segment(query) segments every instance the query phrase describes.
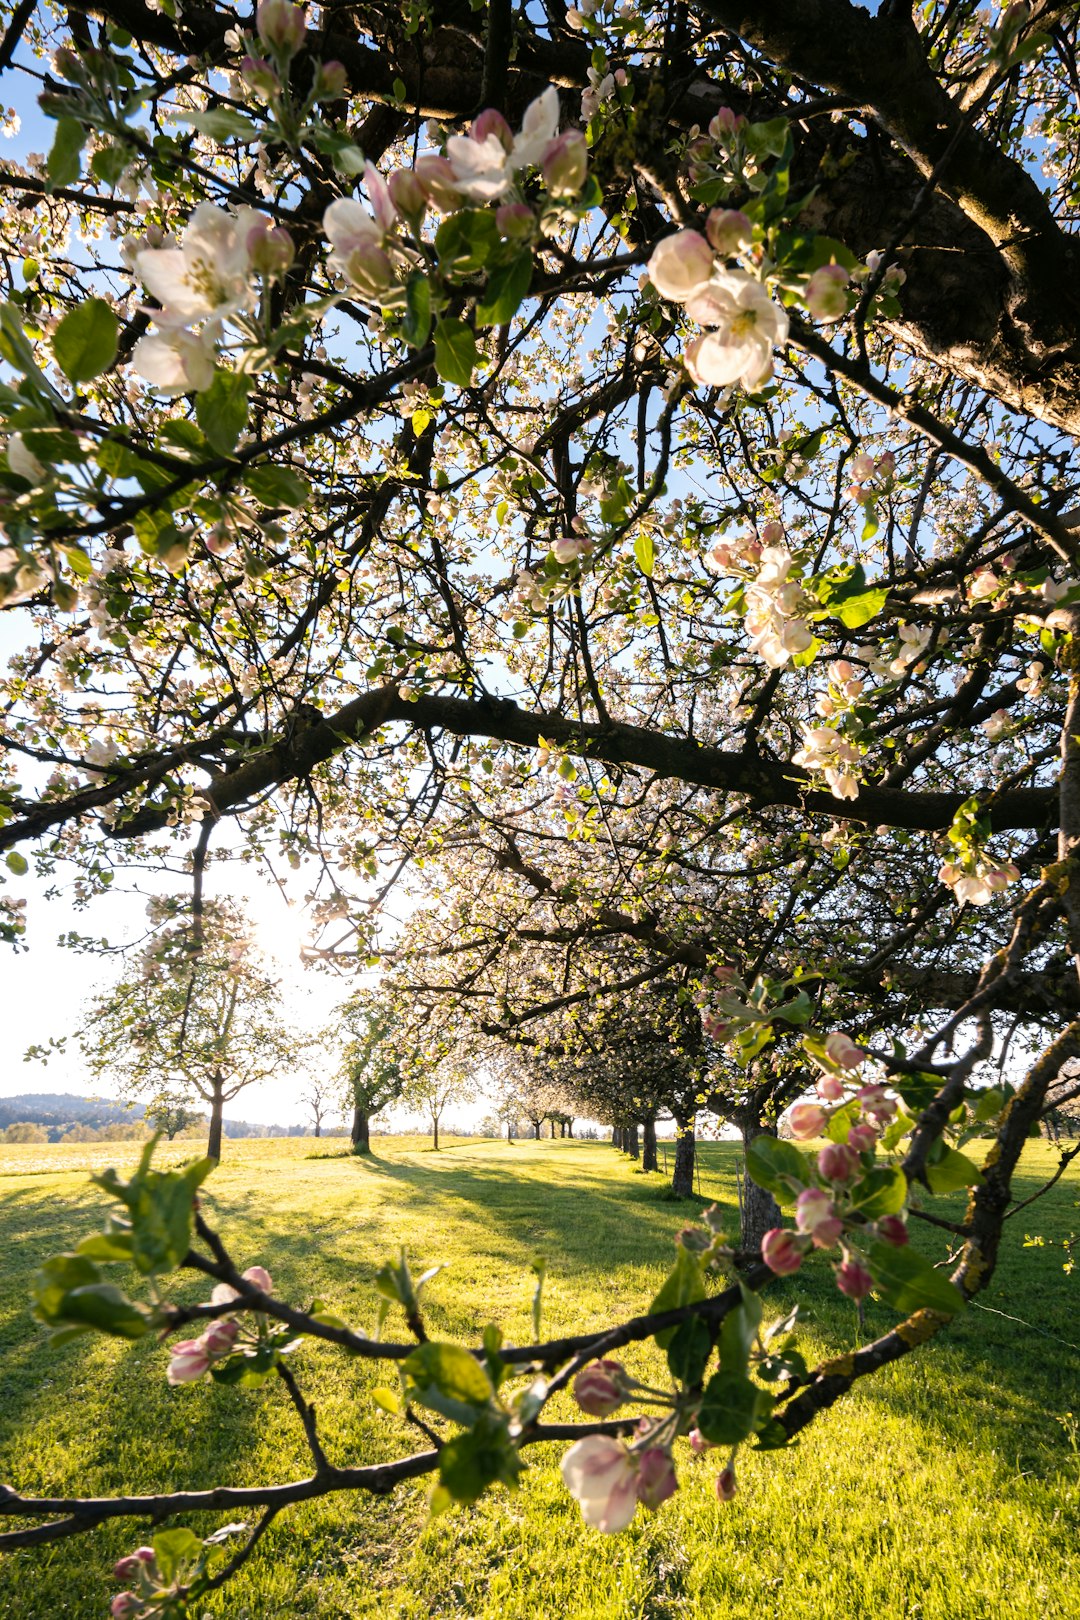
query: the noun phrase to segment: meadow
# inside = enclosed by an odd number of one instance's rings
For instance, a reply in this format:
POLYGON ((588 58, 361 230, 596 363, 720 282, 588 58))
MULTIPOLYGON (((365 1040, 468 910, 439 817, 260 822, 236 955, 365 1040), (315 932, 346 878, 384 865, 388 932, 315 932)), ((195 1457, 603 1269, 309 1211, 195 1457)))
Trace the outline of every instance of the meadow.
MULTIPOLYGON (((1080 1228, 1075 1168, 1042 1200, 1016 1216, 992 1287, 942 1341, 866 1382, 786 1452, 743 1456, 738 1498, 721 1506, 712 1492, 716 1468, 681 1445, 679 1493, 661 1509, 609 1539, 585 1528, 557 1473, 562 1446, 532 1447, 523 1487, 427 1522, 425 1484, 401 1487, 387 1500, 343 1496, 290 1510, 275 1523, 244 1573, 206 1610, 217 1620, 428 1620, 713 1620, 998 1620, 1077 1620, 1080 1604, 1080 1274, 1064 1275, 1060 1237, 1080 1228)), ((702 1148, 702 1200, 670 1203, 661 1175, 645 1175, 603 1143, 452 1140, 436 1155, 421 1138, 378 1138, 370 1162, 345 1156, 340 1140, 233 1141, 205 1189, 205 1206, 242 1263, 268 1266, 278 1291, 305 1304, 315 1295, 362 1330, 375 1324, 374 1272, 404 1242, 417 1266, 448 1263, 425 1295, 431 1334, 474 1342, 486 1321, 496 1321, 511 1341, 528 1339, 533 1256, 547 1256, 544 1335, 580 1330, 644 1308, 664 1276, 677 1229, 707 1200, 735 1208, 735 1147, 720 1142, 702 1148)), ((162 1347, 86 1338, 52 1351, 28 1312, 27 1283, 35 1266, 97 1226, 105 1204, 86 1172, 135 1158, 128 1144, 0 1149, 0 1478, 25 1492, 96 1494, 289 1479, 310 1471, 294 1414, 277 1386, 247 1392, 205 1384, 169 1389, 162 1347)), ((99 1620, 108 1614, 112 1562, 144 1538, 135 1521, 54 1546, 8 1554, 0 1571, 1 1620, 99 1620)), ((293 1360, 336 1461, 373 1461, 416 1449, 417 1437, 370 1399, 379 1372, 307 1343, 293 1360)), ((856 1341, 856 1314, 818 1261, 805 1296, 803 1338, 808 1354, 837 1353, 856 1341)), ((1030 1143, 1018 1196, 1038 1187, 1056 1162, 1048 1145, 1030 1143)), ((658 1354, 649 1346, 625 1357, 641 1377, 660 1373, 658 1354)), ((790 1283, 769 1290, 766 1318, 791 1305, 790 1283)), ((921 1228, 917 1239, 935 1259, 945 1256, 944 1235, 921 1228)), ((866 1332, 882 1331, 895 1318, 869 1301, 866 1332)), ((175 1297, 204 1298, 198 1283, 185 1281, 175 1297)), ((174 1161, 191 1154, 188 1144, 163 1152, 174 1161)))

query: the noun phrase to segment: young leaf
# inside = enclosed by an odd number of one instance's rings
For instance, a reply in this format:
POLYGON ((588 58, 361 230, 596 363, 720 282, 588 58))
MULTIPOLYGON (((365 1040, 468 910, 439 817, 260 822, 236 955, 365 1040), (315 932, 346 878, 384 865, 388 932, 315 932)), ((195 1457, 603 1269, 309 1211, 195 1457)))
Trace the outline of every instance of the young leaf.
POLYGON ((473 370, 479 358, 474 333, 463 321, 455 319, 439 319, 435 331, 435 359, 437 374, 444 380, 465 388, 471 384, 473 370))
POLYGON ((533 270, 533 256, 530 248, 524 248, 507 263, 498 267, 490 273, 484 294, 477 306, 476 315, 477 325, 484 327, 506 325, 512 320, 529 289, 533 270))
POLYGON ((761 1134, 752 1140, 746 1151, 747 1172, 756 1184, 773 1194, 781 1204, 794 1202, 799 1189, 812 1181, 810 1166, 804 1154, 791 1143, 780 1140, 767 1134, 761 1134), (796 1189, 792 1190, 791 1181, 797 1183, 796 1189))
POLYGON ((870 1246, 868 1256, 869 1266, 876 1288, 888 1304, 906 1315, 921 1309, 929 1309, 951 1318, 967 1306, 964 1297, 945 1275, 934 1268, 928 1260, 910 1247, 899 1248, 884 1242, 876 1242, 870 1246))
POLYGON ((227 455, 232 453, 247 423, 249 393, 252 379, 246 374, 219 369, 215 373, 213 382, 209 388, 195 395, 195 412, 198 425, 211 447, 220 454, 227 455))
POLYGON ((87 382, 104 372, 112 363, 116 355, 119 328, 117 319, 109 304, 101 298, 90 298, 67 313, 59 323, 53 336, 53 353, 58 365, 68 379, 75 384, 87 382))

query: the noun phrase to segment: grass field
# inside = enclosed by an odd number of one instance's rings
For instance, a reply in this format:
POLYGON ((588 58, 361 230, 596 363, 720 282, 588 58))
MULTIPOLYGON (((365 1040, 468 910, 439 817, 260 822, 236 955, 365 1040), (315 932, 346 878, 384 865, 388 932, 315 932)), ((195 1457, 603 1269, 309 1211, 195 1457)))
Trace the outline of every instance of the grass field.
MULTIPOLYGON (((453 1619, 458 1620, 743 1620, 1076 1620, 1080 1613, 1080 1273, 1064 1277, 1060 1247, 1024 1247, 1025 1233, 1053 1237, 1080 1228, 1078 1177, 1072 1172, 1043 1200, 1018 1216, 992 1288, 939 1345, 884 1372, 823 1418, 791 1452, 745 1458, 735 1503, 716 1504, 710 1467, 683 1448, 677 1497, 615 1538, 585 1530, 556 1473, 561 1447, 532 1448, 524 1486, 426 1525, 425 1486, 403 1486, 387 1501, 343 1497, 291 1510, 275 1523, 248 1568, 208 1612, 235 1620, 453 1619)), ((453 1142, 435 1155, 420 1138, 379 1138, 370 1163, 343 1156, 339 1141, 233 1141, 206 1189, 206 1204, 242 1264, 265 1263, 286 1298, 320 1298, 361 1329, 373 1326, 373 1273, 403 1240, 417 1263, 450 1262, 426 1295, 432 1335, 473 1337, 486 1321, 497 1321, 511 1341, 527 1339, 533 1255, 549 1259, 544 1335, 582 1329, 642 1309, 661 1280, 690 1205, 665 1202, 663 1177, 642 1175, 604 1144, 453 1142)), ((309 1471, 295 1419, 279 1388, 237 1392, 206 1384, 169 1389, 161 1347, 87 1339, 49 1351, 27 1310, 27 1278, 38 1263, 94 1227, 103 1206, 86 1170, 135 1158, 127 1143, 85 1147, 0 1148, 0 1478, 26 1492, 95 1494, 288 1479, 309 1471)), ((108 1613, 111 1562, 143 1539, 141 1525, 106 1526, 77 1541, 9 1555, 0 1571, 1 1620, 99 1620, 108 1613)), ((404 1424, 376 1410, 368 1394, 380 1375, 319 1346, 305 1345, 294 1360, 337 1461, 374 1461, 416 1448, 404 1424)), ((805 1336, 810 1354, 850 1346, 857 1323, 819 1261, 807 1295, 805 1336)), ((703 1148, 702 1192, 734 1207, 735 1148, 722 1143, 703 1148)), ((1048 1147, 1031 1144, 1020 1193, 1034 1190, 1054 1162, 1048 1147)), ((658 1373, 657 1353, 646 1348, 626 1358, 637 1373, 658 1373)), ((771 1289, 767 1317, 792 1301, 790 1284, 771 1289)), ((870 1302, 867 1331, 883 1330, 893 1318, 870 1302)), ((946 1252, 936 1233, 924 1245, 936 1259, 946 1252)), ((185 1283, 182 1298, 206 1293, 185 1283)))

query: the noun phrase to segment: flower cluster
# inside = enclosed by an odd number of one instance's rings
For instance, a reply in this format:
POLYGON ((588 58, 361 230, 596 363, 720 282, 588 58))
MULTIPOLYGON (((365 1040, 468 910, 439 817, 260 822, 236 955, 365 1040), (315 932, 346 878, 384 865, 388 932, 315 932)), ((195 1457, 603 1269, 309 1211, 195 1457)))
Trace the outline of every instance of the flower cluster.
POLYGON ((982 907, 1020 878, 1021 873, 1015 862, 998 862, 976 852, 958 860, 945 861, 939 871, 939 880, 951 889, 961 908, 966 904, 982 907))
POLYGON ((235 215, 206 202, 196 206, 180 241, 157 247, 144 247, 134 255, 135 271, 162 308, 151 311, 160 330, 139 339, 132 356, 137 372, 169 398, 208 389, 214 380, 216 349, 225 322, 250 311, 256 303, 259 277, 278 280, 292 262, 294 249, 290 235, 253 208, 241 207, 235 215))
MULTIPOLYGON (((772 377, 774 348, 787 340, 788 316, 772 299, 762 281, 743 270, 718 264, 711 241, 695 230, 682 230, 660 241, 648 262, 648 276, 660 296, 685 306, 688 317, 708 329, 688 344, 683 359, 694 382, 704 385, 726 387, 736 383, 753 392, 772 377)), ((728 211, 714 211, 717 240, 728 246, 730 229, 728 211)))
MULTIPOLYGON (((168 1383, 173 1386, 199 1380, 210 1370, 214 1362, 233 1354, 241 1334, 241 1324, 234 1318, 226 1316, 212 1321, 200 1338, 179 1342, 171 1347, 171 1357, 166 1375, 168 1383)), ((243 1273, 243 1279, 262 1292, 268 1294, 272 1286, 271 1276, 262 1266, 253 1266, 243 1273)), ((240 1297, 237 1290, 226 1284, 217 1284, 213 1290, 210 1303, 214 1305, 225 1304, 240 1297)))
POLYGON ((593 1435, 576 1442, 565 1454, 561 1463, 562 1476, 569 1492, 578 1501, 585 1524, 606 1533, 613 1533, 626 1528, 635 1515, 639 1503, 653 1511, 671 1497, 678 1486, 670 1448, 651 1442, 653 1427, 644 1420, 648 1432, 633 1445, 607 1436, 593 1435))
POLYGON ((859 764, 861 757, 858 747, 830 725, 803 725, 803 746, 792 755, 793 763, 811 772, 822 772, 830 791, 836 798, 852 800, 858 798, 859 780, 852 767, 859 764))
POLYGON ((806 618, 815 605, 802 586, 796 558, 784 543, 784 530, 778 521, 767 522, 760 535, 752 534, 733 541, 722 539, 706 554, 705 565, 711 572, 740 574, 744 580, 745 613, 744 627, 750 639, 750 648, 769 668, 781 668, 813 644, 813 636, 806 618))
POLYGON ((866 453, 857 454, 851 466, 852 482, 846 492, 851 499, 863 506, 869 506, 892 488, 896 468, 895 455, 888 451, 876 458, 866 453))

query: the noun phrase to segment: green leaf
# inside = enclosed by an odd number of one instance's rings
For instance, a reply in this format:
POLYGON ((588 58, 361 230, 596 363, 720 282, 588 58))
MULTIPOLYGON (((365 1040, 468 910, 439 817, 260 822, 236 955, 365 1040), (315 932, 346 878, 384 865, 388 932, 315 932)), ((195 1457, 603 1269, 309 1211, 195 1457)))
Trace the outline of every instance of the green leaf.
POLYGON ((509 262, 498 267, 490 273, 485 291, 477 306, 476 315, 477 325, 482 327, 506 325, 512 320, 529 289, 533 271, 533 256, 531 248, 522 248, 509 262))
POLYGON ((653 576, 654 564, 654 543, 650 533, 643 531, 635 539, 634 550, 635 558, 643 575, 649 578, 653 576))
POLYGON ((47 174, 52 187, 67 186, 79 178, 81 171, 81 153, 89 133, 77 119, 62 117, 57 120, 53 143, 47 159, 47 174))
POLYGON ((419 1346, 403 1362, 403 1369, 414 1388, 415 1397, 424 1404, 433 1404, 429 1397, 433 1391, 455 1404, 474 1409, 483 1408, 495 1393, 488 1375, 480 1364, 467 1350, 449 1343, 429 1342, 419 1346))
POLYGON ((861 1114, 861 1105, 854 1099, 834 1111, 829 1117, 824 1133, 827 1140, 838 1143, 846 1142, 849 1129, 858 1122, 861 1114))
POLYGON ((232 453, 248 420, 248 395, 253 381, 247 374, 218 369, 210 387, 195 394, 195 414, 198 425, 211 447, 220 454, 227 455, 232 453))
POLYGON ((289 468, 280 466, 262 465, 245 473, 245 482, 250 491, 264 504, 271 507, 301 508, 311 497, 311 486, 306 480, 289 468))
POLYGON ((905 1315, 921 1309, 929 1309, 950 1317, 963 1310, 967 1304, 960 1291, 924 1257, 909 1246, 896 1247, 881 1241, 871 1244, 867 1259, 876 1288, 886 1302, 905 1315))
POLYGON ((666 1352, 671 1376, 678 1382, 688 1387, 696 1386, 702 1379, 712 1351, 711 1335, 707 1326, 700 1318, 690 1318, 676 1329, 666 1352))
POLYGON ((120 1289, 103 1281, 96 1265, 86 1256, 68 1253, 57 1256, 45 1262, 36 1274, 32 1286, 35 1317, 47 1326, 63 1330, 63 1339, 71 1338, 75 1333, 96 1330, 128 1340, 140 1338, 150 1330, 149 1311, 127 1298, 120 1289))
POLYGON ((408 278, 405 287, 406 310, 402 323, 402 332, 407 343, 414 348, 422 348, 427 342, 430 335, 432 315, 431 287, 426 275, 419 271, 414 271, 408 278))
POLYGON ((743 1374, 721 1371, 708 1382, 698 1414, 697 1425, 703 1437, 715 1445, 734 1445, 750 1437, 756 1429, 759 1418, 766 1418, 771 1410, 772 1398, 743 1374))
POLYGON ((862 627, 881 612, 885 606, 888 596, 888 587, 877 587, 862 592, 846 599, 839 606, 835 614, 847 629, 856 629, 862 627))
MULTIPOLYGON (((699 1256, 679 1242, 676 1248, 676 1259, 672 1269, 650 1306, 649 1314, 656 1314, 697 1302, 706 1296, 705 1281, 699 1256)), ((659 1348, 667 1349, 672 1342, 680 1324, 662 1330, 654 1336, 659 1348)))
POLYGON ((11 851, 7 854, 5 863, 9 871, 18 876, 23 876, 29 871, 29 864, 25 856, 16 851, 11 851))
POLYGON ((442 1485, 457 1502, 474 1503, 490 1484, 501 1482, 512 1488, 516 1486, 523 1464, 510 1438, 506 1417, 486 1413, 472 1429, 445 1443, 439 1452, 439 1471, 442 1485))
POLYGON ((108 303, 101 298, 90 298, 67 313, 59 323, 53 336, 53 351, 57 364, 72 383, 85 383, 106 371, 116 357, 119 327, 116 316, 108 303))
POLYGON ((978 1185, 984 1178, 972 1159, 954 1149, 946 1147, 937 1162, 928 1162, 926 1170, 927 1180, 932 1193, 943 1194, 978 1185))
POLYGON ((162 1584, 172 1584, 184 1565, 202 1554, 203 1542, 188 1528, 176 1528, 159 1533, 153 1537, 153 1546, 157 1565, 160 1572, 162 1584))
POLYGON ((185 114, 183 121, 216 140, 226 140, 232 137, 240 137, 249 141, 254 139, 258 133, 257 128, 251 119, 232 109, 219 108, 206 111, 185 114))
POLYGON ((384 1386, 378 1386, 372 1392, 372 1398, 379 1407, 391 1414, 398 1415, 402 1412, 402 1403, 399 1394, 391 1388, 384 1386))
POLYGON ((742 1303, 726 1316, 722 1325, 719 1344, 721 1370, 725 1373, 746 1374, 749 1364, 749 1357, 760 1327, 763 1307, 759 1297, 741 1284, 742 1303))
POLYGON ((813 1181, 811 1167, 805 1155, 791 1143, 780 1140, 768 1134, 762 1134, 752 1140, 746 1151, 747 1172, 756 1184, 774 1195, 781 1204, 793 1204, 799 1190, 813 1181), (791 1186, 791 1180, 797 1184, 794 1191, 791 1186))
POLYGON ((471 384, 473 370, 478 360, 478 354, 475 337, 471 329, 459 319, 439 319, 435 329, 435 362, 438 375, 444 380, 465 388, 471 384))
POLYGON ((873 1169, 853 1186, 851 1194, 854 1205, 867 1220, 874 1220, 898 1213, 904 1206, 907 1195, 907 1179, 898 1167, 881 1166, 873 1169))
POLYGON ((434 238, 440 269, 444 275, 461 278, 483 269, 500 249, 500 241, 494 213, 488 210, 464 209, 451 214, 440 225, 434 238))
POLYGON ((131 1258, 137 1269, 145 1275, 157 1275, 177 1267, 190 1248, 194 1199, 198 1188, 214 1168, 214 1160, 202 1159, 178 1171, 158 1172, 151 1167, 151 1158, 160 1136, 154 1136, 146 1146, 137 1169, 129 1182, 122 1182, 113 1168, 92 1177, 93 1181, 126 1206, 130 1215, 133 1240, 131 1258))

